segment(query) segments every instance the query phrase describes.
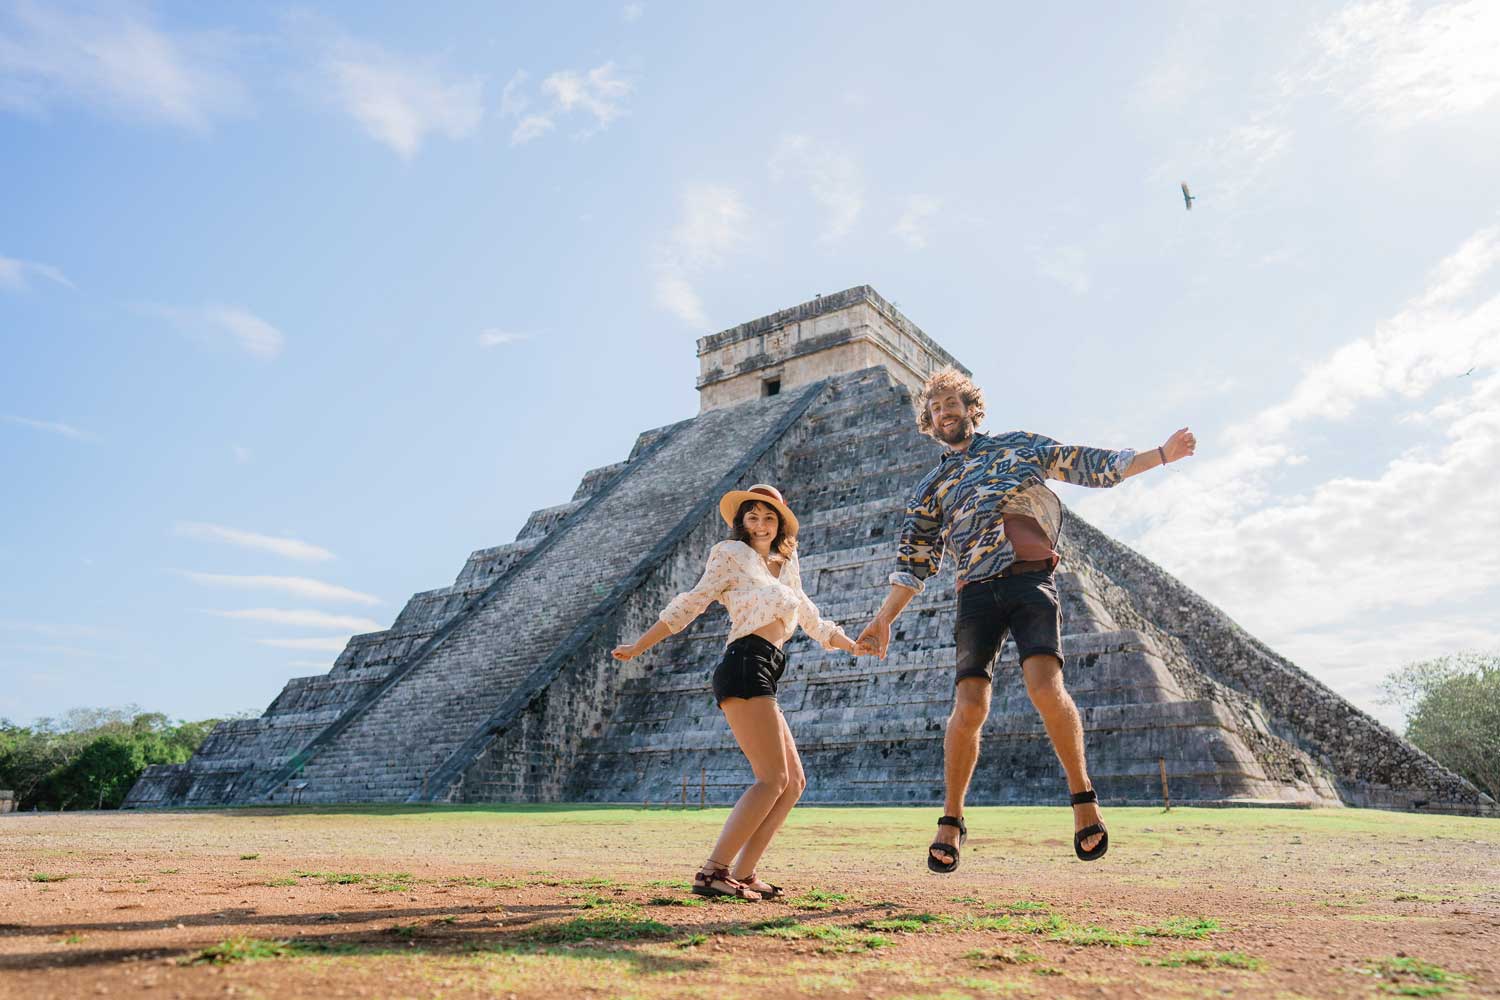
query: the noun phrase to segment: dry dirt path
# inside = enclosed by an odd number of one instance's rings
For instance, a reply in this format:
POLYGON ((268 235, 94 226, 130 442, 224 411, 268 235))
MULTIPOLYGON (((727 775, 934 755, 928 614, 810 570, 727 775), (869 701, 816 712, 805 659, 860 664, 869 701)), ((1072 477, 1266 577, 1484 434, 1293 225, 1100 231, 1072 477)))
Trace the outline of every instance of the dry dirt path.
POLYGON ((799 808, 761 870, 793 893, 787 903, 699 903, 684 887, 725 813, 576 807, 255 810, 17 815, 0 818, 0 997, 633 997, 876 998, 1253 996, 1259 997, 1500 996, 1500 822, 1349 810, 1108 810, 1112 852, 1092 866, 1072 859, 1066 809, 974 809, 961 869, 949 877, 928 874, 921 859, 937 812, 931 809, 799 808))

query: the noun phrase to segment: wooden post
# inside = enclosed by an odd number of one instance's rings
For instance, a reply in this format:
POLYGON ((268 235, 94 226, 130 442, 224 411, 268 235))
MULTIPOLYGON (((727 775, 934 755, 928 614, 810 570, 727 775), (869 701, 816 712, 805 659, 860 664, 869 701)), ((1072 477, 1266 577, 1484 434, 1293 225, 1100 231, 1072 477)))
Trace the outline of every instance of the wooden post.
POLYGON ((1164 803, 1164 811, 1170 811, 1170 802, 1168 781, 1164 757, 1160 757, 1159 761, 1162 791, 1164 803))
POLYGON ((681 796, 682 808, 687 809, 687 776, 684 772, 682 776, 682 785, 681 796))
POLYGON ((706 766, 700 769, 700 810, 706 808, 706 766))

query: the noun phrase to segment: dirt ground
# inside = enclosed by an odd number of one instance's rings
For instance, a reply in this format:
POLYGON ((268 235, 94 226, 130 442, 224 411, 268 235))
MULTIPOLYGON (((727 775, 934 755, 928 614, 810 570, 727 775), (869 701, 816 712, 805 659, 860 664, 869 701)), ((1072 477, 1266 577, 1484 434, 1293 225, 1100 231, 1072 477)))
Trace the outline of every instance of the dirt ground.
POLYGON ((762 866, 762 875, 788 889, 787 902, 699 902, 685 887, 725 815, 723 810, 506 806, 32 814, 0 816, 0 997, 635 997, 876 998, 1257 996, 1261 997, 1500 996, 1500 822, 1351 810, 1115 809, 1106 812, 1113 843, 1106 859, 1087 865, 1072 858, 1067 809, 973 809, 961 868, 949 877, 929 874, 922 859, 937 813, 933 809, 799 808, 762 866))

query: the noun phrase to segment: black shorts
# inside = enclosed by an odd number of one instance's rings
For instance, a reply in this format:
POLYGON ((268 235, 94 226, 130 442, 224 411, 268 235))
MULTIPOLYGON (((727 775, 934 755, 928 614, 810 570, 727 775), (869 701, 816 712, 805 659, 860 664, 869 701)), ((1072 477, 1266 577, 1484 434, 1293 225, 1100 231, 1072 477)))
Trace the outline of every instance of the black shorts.
POLYGON ((956 682, 967 677, 980 677, 993 681, 992 665, 1008 631, 1013 632, 1021 661, 1032 655, 1049 654, 1062 662, 1060 603, 1052 573, 1046 570, 970 582, 960 589, 956 615, 955 640, 957 651, 956 682))
POLYGON ((713 673, 712 684, 716 704, 728 698, 776 697, 777 684, 785 669, 786 653, 762 637, 752 634, 736 640, 728 645, 722 659, 713 673))

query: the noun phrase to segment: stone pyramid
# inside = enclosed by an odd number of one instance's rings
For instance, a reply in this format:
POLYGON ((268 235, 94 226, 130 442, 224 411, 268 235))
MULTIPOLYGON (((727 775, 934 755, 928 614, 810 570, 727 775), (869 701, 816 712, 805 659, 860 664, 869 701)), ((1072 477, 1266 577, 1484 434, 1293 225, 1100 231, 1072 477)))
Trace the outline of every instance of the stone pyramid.
MULTIPOLYGON (((940 453, 913 423, 913 392, 931 371, 957 362, 871 288, 864 285, 793 307, 700 340, 699 416, 642 433, 625 461, 586 473, 571 502, 534 512, 514 543, 473 552, 451 586, 414 595, 388 630, 354 637, 326 675, 291 679, 262 717, 220 724, 188 764, 150 767, 126 800, 129 807, 255 803, 486 801, 731 802, 752 778, 708 690, 708 677, 727 637, 728 618, 717 605, 688 629, 626 665, 609 658, 611 647, 647 628, 670 597, 695 583, 710 546, 724 536, 715 501, 727 489, 759 481, 776 482, 800 516, 805 585, 822 612, 857 633, 885 594, 906 495, 940 453), (622 516, 656 513, 656 533, 619 532, 622 516)), ((1106 803, 1159 803, 1164 769, 1174 802, 1351 805, 1473 813, 1495 812, 1492 801, 1249 635, 1202 598, 1145 559, 1069 513, 1061 547, 1066 676, 1084 717, 1091 776, 1106 803)), ((941 800, 943 730, 952 697, 954 585, 946 567, 900 618, 885 661, 826 652, 799 633, 787 646, 790 663, 779 700, 803 754, 809 780, 805 802, 931 804, 941 800)), ((1003 651, 972 804, 1064 802, 1065 782, 1008 647, 1003 651)))

